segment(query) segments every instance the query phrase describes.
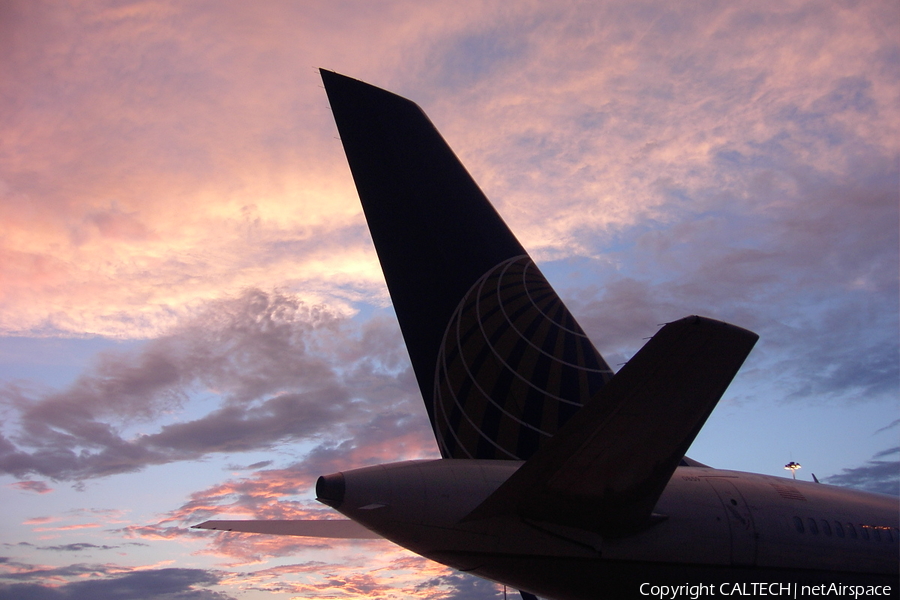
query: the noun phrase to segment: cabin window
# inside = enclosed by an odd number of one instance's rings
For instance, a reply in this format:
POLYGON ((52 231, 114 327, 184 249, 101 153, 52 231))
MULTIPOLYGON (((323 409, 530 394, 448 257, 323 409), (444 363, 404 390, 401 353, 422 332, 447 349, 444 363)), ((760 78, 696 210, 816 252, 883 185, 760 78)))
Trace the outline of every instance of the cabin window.
POLYGON ((818 534, 818 527, 816 523, 814 518, 810 517, 809 519, 808 517, 808 523, 809 529, 812 534, 818 534))
POLYGON ((872 534, 875 542, 881 541, 880 528, 878 527, 873 527, 872 530, 872 534))
POLYGON ((835 532, 838 537, 843 538, 845 537, 844 531, 842 526, 840 522, 836 521, 834 525, 835 525, 835 532))
POLYGON ((831 536, 832 534, 830 525, 828 521, 824 519, 821 520, 822 530, 826 536, 831 536))
POLYGON ((888 542, 892 542, 894 541, 892 535, 891 528, 887 526, 884 530, 884 532, 888 542))
POLYGON ((858 537, 854 526, 852 523, 848 523, 848 525, 847 525, 850 538, 855 539, 858 537))
POLYGON ((867 540, 869 540, 869 527, 865 525, 861 525, 861 533, 862 539, 867 540))
POLYGON ((802 520, 799 516, 794 516, 793 519, 794 524, 796 531, 800 533, 804 533, 804 526, 802 520))

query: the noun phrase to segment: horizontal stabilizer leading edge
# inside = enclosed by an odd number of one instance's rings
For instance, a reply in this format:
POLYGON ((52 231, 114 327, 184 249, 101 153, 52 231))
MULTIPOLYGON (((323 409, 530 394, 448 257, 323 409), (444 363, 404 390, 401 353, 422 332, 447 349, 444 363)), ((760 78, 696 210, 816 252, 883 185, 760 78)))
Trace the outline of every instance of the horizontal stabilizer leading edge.
POLYGON ((343 520, 211 520, 191 527, 197 529, 201 529, 279 535, 325 538, 350 539, 378 539, 382 537, 354 521, 343 520))
POLYGON ((757 340, 757 334, 729 324, 693 315, 664 326, 556 435, 464 520, 474 520, 515 513, 524 518, 595 530, 607 536, 627 535, 648 525, 654 507, 676 467, 757 340))

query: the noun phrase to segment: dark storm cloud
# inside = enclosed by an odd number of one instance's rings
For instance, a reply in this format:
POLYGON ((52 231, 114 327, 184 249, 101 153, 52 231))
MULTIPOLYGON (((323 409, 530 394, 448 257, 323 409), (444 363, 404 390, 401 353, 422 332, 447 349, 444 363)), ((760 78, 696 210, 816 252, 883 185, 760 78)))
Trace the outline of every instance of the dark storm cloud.
MULTIPOLYGON (((166 569, 136 571, 122 575, 95 580, 79 581, 53 586, 36 583, 24 583, 0 585, 0 600, 95 600, 99 598, 106 600, 131 600, 138 597, 144 600, 229 600, 235 597, 224 593, 203 589, 217 584, 220 578, 217 574, 206 570, 172 568, 166 569)), ((97 574, 96 570, 88 570, 88 574, 97 574)))
POLYGON ((318 308, 310 307, 288 295, 253 290, 235 299, 214 302, 167 336, 150 341, 137 352, 102 354, 96 365, 65 390, 40 397, 28 397, 18 388, 8 388, 2 400, 17 412, 18 432, 0 438, 0 470, 19 475, 34 473, 56 479, 78 479, 138 470, 148 465, 198 458, 209 452, 231 452, 270 448, 285 441, 316 440, 327 445, 339 444, 353 431, 361 432, 361 440, 391 429, 422 412, 395 322, 374 318, 362 326, 318 308), (218 406, 199 416, 161 425, 153 424, 190 407, 192 395, 219 397, 218 406), (125 429, 137 423, 153 432, 129 436, 125 429))

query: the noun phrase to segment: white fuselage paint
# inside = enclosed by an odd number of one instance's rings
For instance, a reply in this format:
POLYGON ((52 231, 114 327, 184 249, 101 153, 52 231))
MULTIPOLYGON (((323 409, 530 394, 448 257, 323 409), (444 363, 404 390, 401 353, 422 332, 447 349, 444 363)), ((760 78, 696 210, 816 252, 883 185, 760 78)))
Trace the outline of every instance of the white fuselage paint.
MULTIPOLYGON (((697 467, 678 467, 657 504, 655 524, 636 534, 616 539, 607 539, 596 533, 548 523, 529 522, 514 515, 468 522, 463 519, 522 465, 513 461, 441 459, 387 464, 344 472, 346 490, 339 511, 386 538, 417 553, 453 567, 510 583, 516 582, 515 564, 538 570, 541 561, 571 560, 607 570, 615 565, 668 565, 670 573, 721 572, 723 580, 731 580, 735 572, 830 574, 895 578, 898 570, 898 499, 887 496, 757 474, 697 467)), ((519 580, 528 586, 529 579, 526 572, 519 580)))

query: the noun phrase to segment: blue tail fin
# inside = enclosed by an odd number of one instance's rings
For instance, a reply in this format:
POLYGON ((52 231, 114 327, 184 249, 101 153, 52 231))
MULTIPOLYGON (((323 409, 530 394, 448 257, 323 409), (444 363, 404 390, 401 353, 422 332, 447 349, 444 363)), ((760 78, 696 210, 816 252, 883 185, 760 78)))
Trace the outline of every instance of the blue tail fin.
POLYGON ((446 458, 486 458, 526 460, 613 376, 610 369, 542 274, 422 110, 413 102, 381 89, 323 69, 322 76, 335 119, 441 454, 446 458))

